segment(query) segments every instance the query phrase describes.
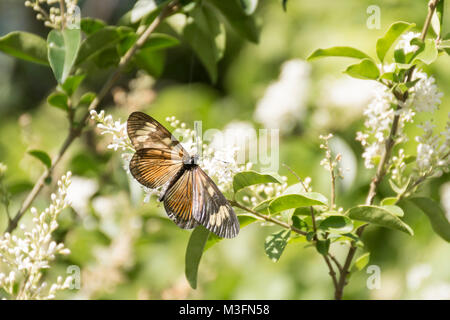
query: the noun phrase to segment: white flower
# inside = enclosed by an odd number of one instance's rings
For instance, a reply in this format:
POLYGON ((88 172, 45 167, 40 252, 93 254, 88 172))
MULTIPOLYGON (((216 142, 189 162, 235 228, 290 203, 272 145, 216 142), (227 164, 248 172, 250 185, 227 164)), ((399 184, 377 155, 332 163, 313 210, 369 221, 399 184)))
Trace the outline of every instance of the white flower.
POLYGON ((443 95, 443 93, 439 91, 438 87, 436 86, 434 77, 430 76, 430 77, 426 73, 418 71, 414 74, 413 79, 414 80, 420 79, 410 91, 411 92, 410 96, 405 104, 417 112, 432 112, 436 110, 441 103, 441 99, 443 95))
POLYGON ((412 45, 411 46, 410 41, 415 38, 420 38, 421 34, 420 33, 412 32, 408 32, 404 34, 403 34, 397 44, 395 48, 396 50, 399 49, 403 49, 405 54, 415 51, 418 49, 418 45, 412 45))
POLYGON ((279 129, 285 132, 290 131, 303 117, 308 96, 309 83, 310 65, 302 60, 297 59, 285 62, 282 66, 282 70, 279 79, 268 87, 264 95, 257 105, 254 115, 255 120, 262 123, 267 128, 279 129))
POLYGON ((74 22, 77 22, 78 17, 77 14, 77 4, 78 0, 64 0, 64 16, 63 18, 61 7, 61 2, 58 0, 29 0, 25 1, 25 7, 31 7, 36 13, 36 19, 44 21, 44 25, 51 28, 58 29, 61 25, 64 18, 66 25, 71 27, 74 22), (45 7, 40 6, 45 2, 45 7))
POLYGON ((74 209, 80 216, 84 217, 88 215, 89 201, 92 196, 97 192, 98 188, 98 183, 95 179, 91 179, 87 178, 74 176, 72 178, 72 182, 68 190, 68 198, 71 202, 74 209))
POLYGON ((67 197, 67 191, 71 181, 71 173, 69 172, 58 181, 58 190, 56 194, 52 194, 50 206, 40 213, 34 208, 30 210, 33 217, 33 228, 28 232, 23 225, 21 229, 25 232, 22 237, 5 233, 0 239, 0 260, 11 270, 7 277, 5 273, 0 273, 0 285, 12 298, 21 299, 49 299, 54 298, 55 291, 65 289, 64 285, 54 284, 48 292, 44 290, 47 286, 47 282, 41 282, 42 275, 42 269, 50 268, 50 262, 55 259, 56 254, 65 255, 70 253, 69 249, 65 248, 64 243, 56 243, 52 238, 52 234, 58 227, 57 219, 62 210, 69 206, 70 202, 67 197), (24 282, 17 285, 21 288, 17 294, 14 293, 13 288, 17 280, 16 273, 22 273, 24 282))
POLYGON ((122 123, 120 120, 114 121, 111 115, 105 116, 105 112, 102 110, 99 114, 94 110, 90 110, 91 118, 92 119, 98 122, 97 126, 100 130, 102 135, 104 134, 108 134, 112 135, 113 141, 107 147, 116 151, 120 149, 123 151, 129 150, 134 151, 132 144, 128 137, 127 133, 127 129, 126 122, 122 123))

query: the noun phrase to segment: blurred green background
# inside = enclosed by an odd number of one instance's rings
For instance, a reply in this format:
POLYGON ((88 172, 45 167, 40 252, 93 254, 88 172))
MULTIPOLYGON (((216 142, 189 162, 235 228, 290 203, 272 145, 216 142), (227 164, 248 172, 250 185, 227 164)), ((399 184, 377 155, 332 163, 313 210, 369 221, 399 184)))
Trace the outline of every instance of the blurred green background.
MULTIPOLYGON (((90 127, 68 152, 54 174, 55 178, 70 170, 73 174, 73 209, 64 211, 56 237, 73 252, 67 257, 58 259, 46 276, 52 278, 65 273, 68 266, 77 265, 82 271, 81 290, 67 290, 58 298, 123 299, 328 299, 333 298, 333 287, 325 264, 313 248, 305 248, 303 243, 290 244, 277 264, 270 261, 264 253, 264 238, 278 228, 254 224, 243 229, 237 238, 221 242, 206 252, 200 265, 198 290, 192 290, 184 277, 184 254, 190 232, 176 228, 155 201, 144 204, 139 190, 131 187, 119 154, 107 149, 108 137, 98 136, 93 121, 90 127)), ((425 0, 343 1, 326 0, 318 1, 289 0, 287 13, 277 0, 260 1, 257 11, 262 27, 259 45, 246 42, 228 29, 225 55, 219 66, 219 80, 212 85, 206 71, 187 45, 169 49, 162 78, 154 80, 145 75, 125 74, 100 108, 124 121, 132 110, 140 109, 160 120, 172 115, 192 126, 194 120, 202 120, 204 128, 221 128, 233 121, 247 121, 258 128, 263 126, 254 117, 255 109, 269 85, 278 79, 283 62, 294 59, 304 60, 315 49, 338 45, 356 46, 374 56, 376 40, 392 22, 400 20, 417 23, 419 32, 426 15, 427 7, 425 0), (368 5, 378 5, 381 10, 381 29, 370 29, 366 27, 368 5)), ((311 177, 314 190, 329 195, 329 176, 318 163, 323 157, 318 136, 332 131, 337 137, 350 177, 338 186, 338 205, 347 208, 364 201, 373 172, 365 169, 361 156, 362 149, 354 134, 363 128, 362 110, 370 99, 366 84, 349 78, 341 72, 349 61, 344 59, 326 59, 311 63, 304 80, 307 84, 301 118, 280 137, 280 161, 287 164, 303 177, 311 177)), ((0 52, 0 161, 8 166, 6 182, 12 194, 11 212, 15 212, 43 170, 42 165, 26 153, 29 149, 42 149, 54 157, 66 135, 67 123, 63 112, 49 106, 45 100, 56 85, 51 69, 15 59, 0 52)), ((381 289, 369 290, 365 284, 370 275, 364 270, 353 274, 343 296, 349 299, 397 299, 450 298, 450 246, 433 233, 426 216, 412 208, 406 212, 405 221, 414 228, 415 237, 387 229, 368 227, 363 239, 372 256, 369 264, 381 267, 381 289)), ((30 31, 45 37, 48 31, 19 0, 0 0, 0 37, 14 30, 30 31)), ((79 1, 83 16, 98 17, 113 24, 134 5, 134 1, 118 0, 87 1, 79 1)), ((449 112, 450 74, 449 57, 441 57, 427 72, 433 74, 439 87, 444 93, 440 110, 434 117, 439 129, 444 128, 449 112)), ((448 173, 423 187, 420 191, 443 203, 450 199, 441 199, 444 183, 449 181, 448 173)), ((84 91, 97 91, 110 71, 83 83, 84 91)), ((46 208, 53 185, 45 188, 34 204, 38 208, 46 208)), ((347 246, 332 247, 338 257, 344 257, 347 246)), ((388 184, 382 184, 379 197, 390 196, 388 184)), ((5 229, 6 215, 0 208, 0 230, 5 229)), ((412 124, 406 128, 411 135, 422 133, 412 124)), ((280 174, 286 175, 292 184, 296 179, 280 166, 280 174)), ((443 27, 450 33, 448 13, 443 27)), ((29 214, 21 221, 30 225, 29 214)), ((410 151, 416 150, 412 141, 410 151)))

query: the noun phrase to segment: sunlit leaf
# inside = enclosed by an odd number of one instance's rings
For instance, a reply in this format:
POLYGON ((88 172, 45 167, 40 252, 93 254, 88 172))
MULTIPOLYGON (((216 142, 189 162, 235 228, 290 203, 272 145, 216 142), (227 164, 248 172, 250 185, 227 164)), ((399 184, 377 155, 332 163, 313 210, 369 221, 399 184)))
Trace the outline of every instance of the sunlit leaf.
POLYGON ((236 174, 233 178, 233 189, 235 193, 240 190, 246 187, 259 184, 272 183, 281 183, 281 181, 272 174, 263 173, 259 173, 255 171, 244 171, 236 174))
POLYGON ((366 59, 364 58, 370 59, 370 57, 365 53, 357 49, 352 47, 342 46, 335 46, 337 47, 333 47, 325 49, 318 49, 313 52, 307 59, 307 60, 311 60, 319 58, 328 57, 346 57, 360 59, 366 59))
POLYGON ((364 205, 348 209, 347 216, 353 219, 372 223, 378 225, 393 229, 402 231, 412 236, 414 233, 412 229, 404 222, 400 219, 393 213, 385 207, 371 206, 364 205))
POLYGON ((45 152, 41 150, 31 150, 27 153, 38 159, 48 168, 50 168, 52 164, 52 162, 50 156, 45 152))
POLYGON ((1 51, 14 57, 24 60, 44 65, 49 65, 47 53, 47 42, 42 38, 34 34, 26 32, 20 31, 14 31, 0 38, 0 51, 1 51))
POLYGON ((416 197, 414 198, 408 199, 424 212, 430 221, 432 227, 435 232, 446 241, 450 243, 450 223, 447 218, 442 208, 436 202, 429 198, 421 197, 416 197))
POLYGON ((405 22, 400 21, 394 23, 390 26, 388 30, 383 37, 378 39, 376 46, 377 55, 381 62, 384 62, 385 56, 389 50, 400 36, 405 32, 416 25, 405 22))
POLYGON ((362 79, 367 79, 376 80, 380 76, 380 72, 376 64, 370 59, 363 59, 360 63, 351 65, 345 70, 345 73, 355 78, 362 79))

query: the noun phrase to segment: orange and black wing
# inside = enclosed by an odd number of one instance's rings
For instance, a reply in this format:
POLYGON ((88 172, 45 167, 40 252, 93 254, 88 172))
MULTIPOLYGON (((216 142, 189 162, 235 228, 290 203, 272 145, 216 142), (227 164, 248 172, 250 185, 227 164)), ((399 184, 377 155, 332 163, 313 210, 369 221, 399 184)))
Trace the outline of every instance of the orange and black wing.
POLYGON ((183 166, 182 160, 173 157, 173 153, 169 151, 152 148, 144 148, 136 151, 131 160, 129 167, 131 173, 136 180, 143 185, 149 188, 155 189, 165 185, 180 171, 183 166))
POLYGON ((190 157, 186 151, 181 145, 179 141, 163 126, 156 120, 142 112, 133 112, 129 117, 127 121, 127 132, 132 144, 136 150, 147 148, 159 149, 171 153, 173 158, 181 160, 185 157, 190 157))
POLYGON ((194 198, 193 193, 193 180, 194 178, 192 170, 184 170, 180 177, 174 183, 164 194, 164 207, 169 217, 180 227, 186 229, 191 229, 198 225, 193 216, 193 202, 194 198))
POLYGON ((231 206, 224 196, 213 181, 200 167, 197 167, 192 170, 193 174, 193 185, 194 201, 192 214, 194 219, 212 232, 221 237, 226 238, 233 238, 239 233, 240 227, 239 222, 235 213, 231 206))

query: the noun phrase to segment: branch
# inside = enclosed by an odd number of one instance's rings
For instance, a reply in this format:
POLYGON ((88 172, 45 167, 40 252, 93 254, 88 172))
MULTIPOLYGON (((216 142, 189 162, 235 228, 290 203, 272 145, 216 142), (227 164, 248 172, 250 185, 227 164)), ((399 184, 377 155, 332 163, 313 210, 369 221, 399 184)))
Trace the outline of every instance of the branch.
MULTIPOLYGON (((385 149, 380 160, 375 176, 372 180, 366 201, 366 205, 372 205, 376 196, 378 187, 387 172, 386 166, 389 161, 395 142, 395 138, 397 134, 400 117, 400 114, 397 112, 394 118, 390 133, 385 143, 385 149)), ((349 269, 357 248, 354 243, 352 243, 346 258, 339 280, 337 288, 335 292, 335 299, 338 300, 342 299, 343 292, 344 288, 347 283, 346 279, 348 274, 350 273, 349 269)), ((428 4, 428 12, 422 32, 420 37, 422 41, 425 39, 435 9, 439 1, 440 0, 430 0, 428 4)), ((406 82, 410 81, 416 66, 413 65, 408 71, 406 82)), ((366 223, 357 230, 357 236, 361 237, 362 233, 367 225, 366 223)), ((408 91, 406 91, 404 95, 396 98, 403 102, 408 98, 408 91)), ((397 110, 401 110, 401 106, 399 103, 397 110)))
POLYGON ((286 229, 289 229, 301 235, 306 235, 307 233, 295 227, 284 222, 278 220, 269 216, 264 215, 258 212, 244 206, 235 201, 231 200, 227 201, 233 206, 239 208, 248 212, 256 216, 265 220, 266 221, 271 222, 280 226, 286 229))
POLYGON ((96 109, 101 101, 108 93, 123 71, 127 66, 136 52, 141 48, 148 38, 161 23, 164 19, 175 12, 179 9, 178 1, 176 1, 163 8, 161 12, 145 30, 134 45, 129 49, 121 59, 116 70, 105 83, 96 97, 89 106, 87 112, 83 115, 82 119, 77 127, 71 126, 67 137, 56 156, 52 162, 52 166, 44 171, 44 172, 37 181, 31 191, 27 196, 18 212, 9 222, 6 232, 10 233, 17 227, 18 223, 42 189, 47 179, 51 177, 55 168, 69 147, 77 137, 79 137, 89 118, 90 111, 96 109))

